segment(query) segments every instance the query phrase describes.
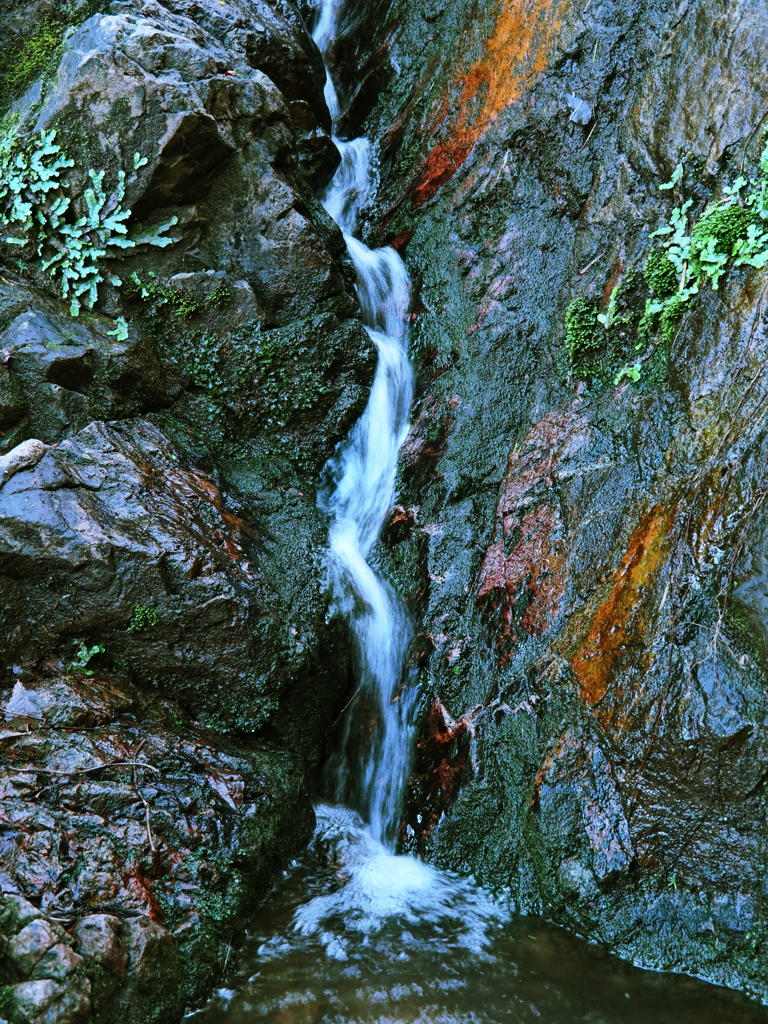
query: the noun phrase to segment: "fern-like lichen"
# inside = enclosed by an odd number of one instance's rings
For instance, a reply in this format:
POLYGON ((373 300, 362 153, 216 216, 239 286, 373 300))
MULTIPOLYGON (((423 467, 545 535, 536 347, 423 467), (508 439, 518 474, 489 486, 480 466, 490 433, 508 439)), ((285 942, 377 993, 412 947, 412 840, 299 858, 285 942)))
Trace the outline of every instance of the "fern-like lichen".
MULTIPOLYGON (((69 300, 71 315, 77 316, 83 305, 90 309, 97 302, 99 285, 107 279, 102 271, 102 261, 143 244, 166 248, 175 241, 165 233, 178 221, 175 217, 146 230, 129 231, 126 224, 132 213, 122 205, 125 195, 125 171, 119 169, 115 190, 109 195, 104 188, 105 170, 87 170, 91 184, 80 196, 72 197, 65 175, 75 165, 57 145, 55 130, 45 131, 28 140, 21 141, 13 127, 0 139, 0 225, 9 232, 0 239, 6 246, 14 247, 27 259, 36 259, 42 271, 53 280, 62 298, 69 300)), ((122 282, 112 274, 107 276, 115 286, 122 282)))

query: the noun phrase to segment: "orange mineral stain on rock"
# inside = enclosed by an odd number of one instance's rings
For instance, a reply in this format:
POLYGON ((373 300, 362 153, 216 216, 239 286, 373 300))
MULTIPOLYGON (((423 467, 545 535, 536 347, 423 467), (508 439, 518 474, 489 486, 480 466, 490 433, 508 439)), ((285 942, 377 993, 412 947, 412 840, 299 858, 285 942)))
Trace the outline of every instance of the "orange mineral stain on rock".
POLYGON ((443 127, 448 128, 448 137, 436 145, 428 155, 413 193, 413 205, 419 206, 432 197, 443 184, 452 177, 466 160, 472 148, 502 111, 517 100, 547 64, 551 47, 561 29, 562 15, 571 0, 502 0, 493 29, 485 43, 482 57, 473 63, 443 98, 427 132, 433 136, 443 127))
POLYGON ((645 649, 652 614, 648 599, 654 592, 659 575, 666 562, 670 544, 670 532, 677 506, 665 507, 657 505, 644 514, 632 535, 608 597, 597 609, 588 630, 571 661, 571 667, 578 681, 584 702, 592 706, 605 697, 618 664, 626 652, 633 649, 645 649))

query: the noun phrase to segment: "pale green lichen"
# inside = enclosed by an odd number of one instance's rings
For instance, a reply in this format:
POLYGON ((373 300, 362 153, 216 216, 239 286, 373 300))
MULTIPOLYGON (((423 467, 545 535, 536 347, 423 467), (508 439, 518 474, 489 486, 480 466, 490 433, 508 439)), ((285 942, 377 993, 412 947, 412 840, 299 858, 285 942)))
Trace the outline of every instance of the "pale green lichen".
POLYGON ((0 138, 0 224, 10 232, 0 239, 6 246, 15 248, 27 260, 36 258, 41 270, 54 281, 62 298, 69 300, 71 314, 76 317, 83 305, 92 309, 97 300, 99 285, 107 280, 118 286, 121 279, 102 271, 102 261, 142 245, 166 247, 175 240, 166 233, 178 220, 174 217, 146 229, 138 228, 130 233, 126 225, 132 211, 123 207, 126 175, 122 169, 118 170, 116 186, 110 195, 104 188, 105 170, 87 170, 91 183, 79 196, 73 196, 64 174, 75 165, 57 145, 55 130, 45 131, 28 140, 21 140, 13 127, 0 138))
MULTIPOLYGON (((716 291, 724 273, 731 267, 750 266, 760 270, 768 264, 768 147, 767 143, 761 155, 759 174, 750 179, 740 176, 723 190, 721 198, 707 205, 695 221, 689 214, 694 201, 689 197, 673 210, 669 218, 650 237, 662 239, 660 250, 653 250, 648 259, 646 275, 656 294, 647 302, 644 323, 647 328, 658 328, 663 338, 670 339, 686 305, 707 280, 716 291), (671 288, 671 272, 662 263, 660 251, 674 270, 678 287, 671 288), (664 266, 663 289, 658 271, 664 266)), ((665 189, 679 186, 684 178, 683 166, 679 163, 671 181, 658 187, 665 189)))

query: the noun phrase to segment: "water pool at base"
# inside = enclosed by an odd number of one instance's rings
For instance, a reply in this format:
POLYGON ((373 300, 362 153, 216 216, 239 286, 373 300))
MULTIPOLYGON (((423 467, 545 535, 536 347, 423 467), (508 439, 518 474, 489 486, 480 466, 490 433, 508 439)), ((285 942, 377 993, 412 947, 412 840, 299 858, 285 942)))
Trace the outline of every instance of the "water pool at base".
POLYGON ((538 919, 512 915, 469 882, 409 858, 390 855, 354 813, 345 809, 320 807, 315 840, 256 917, 237 965, 206 1007, 189 1018, 195 1024, 768 1024, 768 1011, 735 994, 690 978, 639 970, 538 919))

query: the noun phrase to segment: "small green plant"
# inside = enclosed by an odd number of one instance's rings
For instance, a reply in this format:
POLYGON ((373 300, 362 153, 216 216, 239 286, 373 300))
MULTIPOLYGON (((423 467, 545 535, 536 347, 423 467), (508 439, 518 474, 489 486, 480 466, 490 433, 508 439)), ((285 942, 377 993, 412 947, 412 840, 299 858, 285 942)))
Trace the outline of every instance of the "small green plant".
POLYGON ((67 671, 71 672, 76 671, 91 677, 94 673, 88 667, 92 658, 99 654, 104 653, 105 649, 104 645, 100 644, 89 646, 85 640, 74 640, 75 654, 73 658, 67 665, 67 671))
POLYGON ((605 313, 598 313, 596 319, 607 331, 618 321, 617 310, 618 299, 621 288, 621 283, 619 282, 614 287, 611 292, 607 309, 605 313))
POLYGON ((140 632, 148 630, 157 625, 159 621, 159 615, 156 609, 152 607, 144 606, 140 604, 135 604, 134 609, 133 616, 127 628, 127 632, 140 632))
MULTIPOLYGON (((17 249, 27 262, 38 262, 41 270, 54 281, 62 298, 69 299, 71 316, 77 316, 83 304, 91 309, 97 301, 99 285, 105 280, 101 261, 142 245, 166 247, 175 241, 165 233, 178 221, 176 217, 146 229, 139 227, 130 234, 125 224, 132 212, 121 205, 125 195, 125 171, 119 169, 115 190, 109 196, 104 187, 105 171, 88 170, 91 185, 80 196, 72 197, 64 175, 75 163, 58 147, 55 130, 45 131, 29 140, 20 140, 12 126, 0 139, 0 222, 10 233, 0 239, 5 246, 17 249)), ((115 286, 121 285, 120 278, 110 274, 107 279, 115 286)))
POLYGON ((626 306, 626 291, 637 276, 630 272, 613 287, 605 311, 600 313, 597 300, 580 295, 570 303, 565 314, 566 346, 571 367, 577 366, 581 376, 594 378, 607 384, 612 375, 611 365, 626 347, 627 327, 633 324, 633 316, 626 306), (601 359, 595 358, 602 352, 601 359))
MULTIPOLYGON (((673 337, 686 306, 706 280, 715 291, 728 267, 750 266, 761 270, 768 262, 768 142, 761 155, 759 174, 750 180, 740 176, 732 183, 724 187, 721 198, 707 205, 697 219, 691 219, 692 198, 685 199, 650 237, 662 239, 660 247, 652 250, 646 263, 646 277, 655 295, 647 301, 641 328, 649 333, 658 329, 661 338, 668 341, 673 337), (663 261, 664 255, 674 271, 676 287, 671 286, 672 272, 663 261)), ((671 180, 658 188, 671 189, 680 186, 684 178, 683 164, 678 164, 671 180)))
POLYGON ((206 304, 209 308, 216 309, 222 308, 230 303, 232 299, 232 292, 228 285, 223 281, 213 289, 206 300, 206 304))
POLYGON ((182 318, 188 318, 193 316, 199 312, 204 308, 202 303, 192 295, 185 291, 177 289, 168 289, 173 293, 169 299, 169 303, 175 314, 182 318))
POLYGON ((635 382, 639 381, 641 374, 641 365, 639 361, 631 365, 624 366, 616 375, 614 379, 614 385, 618 386, 625 378, 635 382))
POLYGON ((165 321, 169 314, 185 319, 190 318, 204 309, 204 303, 188 292, 163 284, 154 272, 150 271, 141 278, 135 272, 130 275, 129 281, 125 283, 124 293, 127 299, 140 300, 144 307, 144 314, 149 321, 159 323, 165 321))
POLYGON ((127 341, 129 336, 128 325, 124 317, 120 316, 115 322, 116 325, 114 330, 105 332, 110 336, 114 336, 118 342, 127 341))
POLYGON ((736 242, 746 236, 747 229, 754 221, 754 215, 749 208, 730 203, 706 210, 694 226, 691 241, 691 251, 694 257, 702 255, 711 245, 717 251, 724 254, 731 253, 736 242))
POLYGON ((748 266, 758 269, 768 266, 768 142, 761 153, 759 174, 749 179, 742 176, 723 187, 721 195, 707 204, 697 217, 692 212, 695 201, 680 194, 685 178, 683 163, 677 165, 669 181, 658 186, 663 191, 678 190, 679 202, 667 219, 650 237, 657 240, 648 252, 642 269, 644 282, 636 272, 630 285, 631 268, 611 293, 606 309, 600 312, 595 301, 582 296, 572 301, 565 314, 566 346, 571 367, 577 365, 581 375, 599 383, 637 381, 642 377, 650 385, 662 382, 666 376, 669 351, 685 311, 707 281, 716 291, 724 274, 730 267, 748 266), (634 339, 634 353, 627 341, 634 339))
POLYGON ((233 299, 231 289, 226 282, 219 283, 204 300, 187 291, 162 283, 155 273, 150 271, 142 277, 133 272, 124 286, 124 293, 127 299, 141 301, 144 307, 144 316, 151 321, 161 322, 167 318, 168 313, 187 320, 206 309, 221 309, 233 299))

